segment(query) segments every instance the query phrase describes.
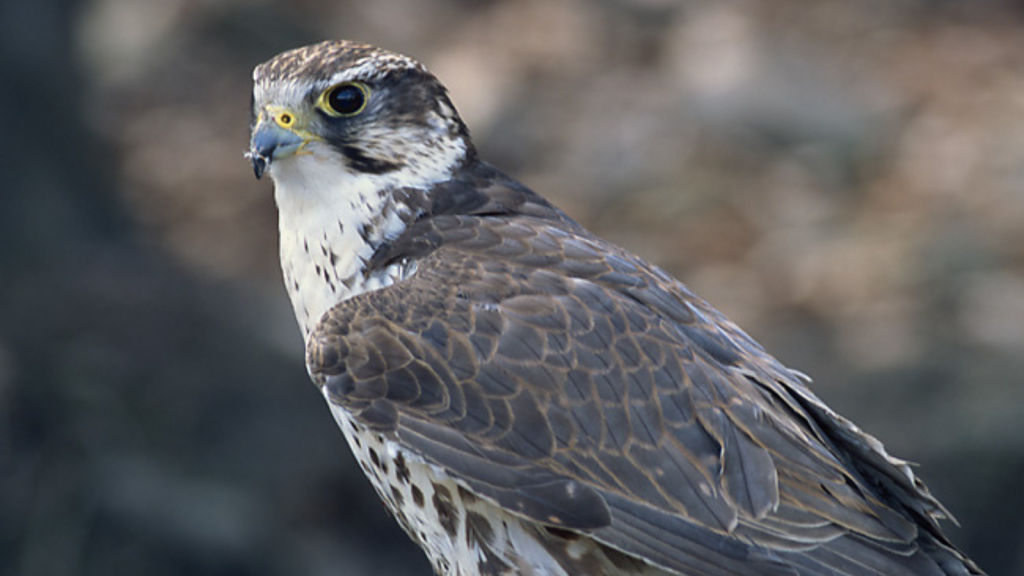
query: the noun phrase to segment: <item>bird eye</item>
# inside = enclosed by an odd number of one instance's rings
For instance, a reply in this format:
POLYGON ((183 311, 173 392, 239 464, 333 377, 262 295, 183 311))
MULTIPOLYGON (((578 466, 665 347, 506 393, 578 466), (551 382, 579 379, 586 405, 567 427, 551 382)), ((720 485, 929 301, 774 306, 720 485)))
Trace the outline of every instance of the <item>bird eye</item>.
POLYGON ((328 89, 320 97, 320 107, 331 115, 338 116, 353 116, 363 111, 366 106, 369 95, 369 88, 360 83, 344 82, 328 89))

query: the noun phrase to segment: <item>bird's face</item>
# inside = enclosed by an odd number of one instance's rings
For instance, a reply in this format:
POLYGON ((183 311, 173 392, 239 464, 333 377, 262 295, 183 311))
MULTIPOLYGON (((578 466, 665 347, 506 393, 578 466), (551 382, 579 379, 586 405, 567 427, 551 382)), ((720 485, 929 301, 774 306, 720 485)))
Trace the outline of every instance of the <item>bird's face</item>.
POLYGON ((435 184, 448 179, 476 157, 467 131, 438 80, 412 59, 366 45, 345 41, 330 41, 282 53, 255 69, 250 148, 247 155, 258 178, 267 173, 273 178, 279 215, 280 246, 283 275, 300 324, 307 335, 326 310, 345 299, 395 280, 394 271, 373 275, 363 270, 379 245, 400 235, 428 203, 435 184))
POLYGON ((444 87, 417 61, 373 47, 346 41, 331 41, 286 52, 257 67, 254 72, 253 119, 249 156, 257 178, 268 172, 279 186, 291 180, 308 180, 312 174, 341 179, 372 179, 378 187, 424 187, 445 177, 474 154, 467 130, 450 102, 444 87))

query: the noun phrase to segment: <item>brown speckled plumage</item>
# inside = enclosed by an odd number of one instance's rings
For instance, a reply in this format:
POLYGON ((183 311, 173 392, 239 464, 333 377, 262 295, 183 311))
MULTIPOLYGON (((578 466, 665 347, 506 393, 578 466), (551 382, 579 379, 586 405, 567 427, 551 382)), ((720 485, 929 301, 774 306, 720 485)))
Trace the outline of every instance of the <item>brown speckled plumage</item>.
POLYGON ((374 68, 381 71, 414 70, 426 73, 426 69, 416 61, 402 55, 387 51, 362 43, 343 40, 341 41, 328 41, 287 51, 256 68, 253 79, 257 82, 273 83, 298 79, 328 79, 335 73, 342 70, 359 67, 365 64, 372 64, 374 68))
MULTIPOLYGON (((390 285, 348 297, 329 310, 307 337, 307 364, 379 492, 411 536, 427 550, 440 574, 728 575, 944 575, 981 573, 942 533, 936 521, 949 516, 904 462, 886 455, 880 444, 817 400, 802 376, 784 367, 730 321, 667 274, 625 250, 592 235, 548 202, 469 153, 449 178, 415 191, 399 188, 388 191, 416 214, 398 236, 376 244, 361 273, 369 277, 400 264, 415 271, 390 285), (430 548, 430 538, 456 539, 472 554, 440 558, 430 548), (537 546, 517 549, 519 532, 537 546)), ((333 74, 332 62, 372 59, 362 48, 297 68, 315 77, 333 74)), ((264 68, 285 79, 288 62, 264 68)))
POLYGON ((374 265, 385 265, 396 258, 417 258, 418 273, 386 289, 362 294, 330 310, 308 342, 308 364, 318 385, 365 426, 389 435, 466 483, 471 490, 522 516, 548 526, 576 530, 614 548, 683 574, 943 574, 931 556, 959 558, 933 521, 946 513, 906 467, 875 450, 875 442, 822 405, 797 375, 782 366, 728 320, 669 276, 624 250, 594 237, 536 196, 482 163, 435 192, 441 205, 376 254, 374 265))

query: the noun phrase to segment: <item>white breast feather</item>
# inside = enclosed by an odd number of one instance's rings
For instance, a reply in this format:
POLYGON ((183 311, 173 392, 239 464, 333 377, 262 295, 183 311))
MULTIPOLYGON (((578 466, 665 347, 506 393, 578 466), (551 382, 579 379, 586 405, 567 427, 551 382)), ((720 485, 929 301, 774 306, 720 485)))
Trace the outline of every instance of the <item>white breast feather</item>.
POLYGON ((271 164, 269 172, 275 183, 275 198, 279 211, 280 254, 285 284, 305 340, 326 311, 341 301, 366 291, 385 287, 413 273, 416 265, 411 262, 397 264, 370 276, 363 275, 365 264, 372 256, 376 244, 397 237, 404 229, 409 208, 397 202, 389 191, 399 188, 425 188, 450 176, 452 168, 465 152, 462 142, 434 149, 436 157, 423 158, 406 168, 379 175, 352 172, 344 163, 341 157, 323 142, 309 142, 301 154, 271 164), (369 225, 369 244, 359 231, 369 225))

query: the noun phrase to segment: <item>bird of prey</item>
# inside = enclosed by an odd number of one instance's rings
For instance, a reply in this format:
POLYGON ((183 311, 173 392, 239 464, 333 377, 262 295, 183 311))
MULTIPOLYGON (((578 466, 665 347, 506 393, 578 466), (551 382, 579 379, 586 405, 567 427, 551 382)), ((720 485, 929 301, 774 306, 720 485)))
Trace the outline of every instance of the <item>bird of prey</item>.
POLYGON ((718 311, 656 266, 590 233, 551 203, 480 158, 443 85, 417 60, 351 41, 329 41, 283 53, 255 68, 250 157, 256 176, 271 175, 279 211, 280 255, 286 288, 305 339, 307 367, 361 466, 390 512, 427 555, 438 575, 642 576, 827 576, 968 575, 982 572, 944 536, 937 521, 950 516, 903 460, 888 455, 881 443, 829 408, 810 391, 806 377, 784 366, 718 311))

